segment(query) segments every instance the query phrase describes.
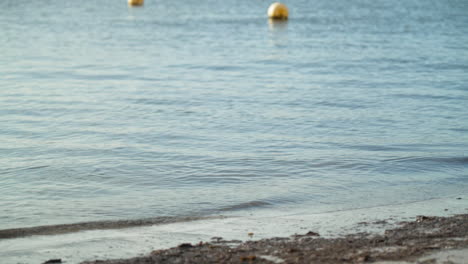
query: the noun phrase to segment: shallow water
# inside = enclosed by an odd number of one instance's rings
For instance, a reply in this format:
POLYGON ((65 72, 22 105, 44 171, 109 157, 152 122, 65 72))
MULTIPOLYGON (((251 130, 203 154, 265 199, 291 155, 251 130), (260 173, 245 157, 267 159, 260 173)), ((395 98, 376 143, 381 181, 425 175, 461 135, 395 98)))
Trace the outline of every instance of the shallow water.
POLYGON ((173 216, 201 216, 213 214, 239 214, 264 208, 291 211, 321 212, 402 203, 454 195, 468 191, 468 8, 467 1, 351 1, 287 1, 292 17, 285 23, 271 23, 265 17, 269 2, 244 0, 229 3, 217 1, 148 1, 143 8, 128 8, 125 1, 54 1, 7 1, 0 2, 0 229, 75 222, 173 216))

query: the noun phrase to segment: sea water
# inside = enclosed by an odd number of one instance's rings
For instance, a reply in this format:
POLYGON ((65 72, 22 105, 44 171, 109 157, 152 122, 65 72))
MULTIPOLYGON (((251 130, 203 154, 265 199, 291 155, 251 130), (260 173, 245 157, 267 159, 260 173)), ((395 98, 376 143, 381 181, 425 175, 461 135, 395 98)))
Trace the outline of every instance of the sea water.
POLYGON ((178 0, 174 1, 147 0, 142 8, 129 8, 125 0, 78 1, 4 0, 0 2, 0 229, 95 221, 172 217, 255 214, 264 211, 319 213, 405 203, 448 197, 468 192, 468 1, 386 0, 329 1, 289 0, 290 19, 282 22, 268 21, 266 12, 270 2, 261 0, 217 1, 178 0))

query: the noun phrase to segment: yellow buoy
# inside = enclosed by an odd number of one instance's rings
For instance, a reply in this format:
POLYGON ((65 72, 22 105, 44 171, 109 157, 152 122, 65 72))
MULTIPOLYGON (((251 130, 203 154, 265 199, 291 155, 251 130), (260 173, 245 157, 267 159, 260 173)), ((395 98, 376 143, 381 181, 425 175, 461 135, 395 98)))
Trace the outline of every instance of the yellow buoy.
POLYGON ((128 4, 131 6, 139 6, 143 5, 144 1, 145 0, 128 0, 128 4))
POLYGON ((268 9, 268 17, 271 19, 287 19, 288 17, 288 8, 284 4, 277 2, 275 3, 273 3, 268 9))

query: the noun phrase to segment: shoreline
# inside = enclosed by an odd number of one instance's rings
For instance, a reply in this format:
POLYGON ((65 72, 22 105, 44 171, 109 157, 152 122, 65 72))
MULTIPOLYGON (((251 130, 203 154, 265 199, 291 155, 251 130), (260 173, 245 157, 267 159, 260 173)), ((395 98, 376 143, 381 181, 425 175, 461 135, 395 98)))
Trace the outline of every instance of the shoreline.
POLYGON ((51 259, 61 259, 63 263, 80 263, 84 261, 123 259, 146 256, 153 251, 172 248, 182 244, 198 245, 200 241, 207 243, 222 242, 231 246, 278 237, 290 238, 292 234, 306 234, 310 231, 320 234, 320 239, 336 239, 345 237, 351 234, 369 234, 384 235, 385 230, 397 228, 404 222, 413 221, 417 215, 449 217, 468 213, 468 195, 454 196, 407 203, 320 213, 312 213, 306 207, 298 211, 253 210, 247 211, 242 215, 232 215, 186 222, 178 222, 125 228, 82 231, 78 232, 49 235, 37 235, 7 239, 0 239, 0 254, 2 258, 2 263, 8 264, 27 263, 42 263, 51 259))
MULTIPOLYGON (((311 231, 301 235, 294 235, 287 238, 278 237, 240 243, 234 247, 228 245, 232 243, 238 243, 238 241, 227 241, 220 238, 215 238, 210 242, 201 242, 197 244, 184 243, 172 248, 163 250, 155 250, 146 256, 127 259, 113 260, 101 260, 82 262, 82 264, 126 264, 149 263, 290 263, 362 263, 366 262, 389 263, 466 263, 457 261, 468 258, 468 213, 449 217, 418 216, 414 221, 402 222, 400 227, 385 230, 384 234, 357 233, 338 238, 321 238, 319 233, 311 231)), ((360 223, 366 225, 370 223, 360 223)))
POLYGON ((84 222, 65 224, 51 225, 28 227, 21 228, 1 229, 0 232, 0 239, 8 239, 17 238, 40 235, 55 235, 73 233, 84 231, 122 229, 136 227, 141 227, 166 224, 170 223, 187 222, 200 220, 217 219, 222 218, 222 216, 211 216, 199 217, 191 216, 172 217, 166 216, 164 217, 158 217, 141 219, 127 220, 99 221, 84 222))

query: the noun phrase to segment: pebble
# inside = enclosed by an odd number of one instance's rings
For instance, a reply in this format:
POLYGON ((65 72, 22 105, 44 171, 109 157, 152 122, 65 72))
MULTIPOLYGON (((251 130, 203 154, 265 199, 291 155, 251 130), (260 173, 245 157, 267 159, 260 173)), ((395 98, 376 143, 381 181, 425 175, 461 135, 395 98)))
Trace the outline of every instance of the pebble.
POLYGON ((62 263, 62 260, 60 259, 51 259, 43 263, 44 264, 60 263, 62 263))

